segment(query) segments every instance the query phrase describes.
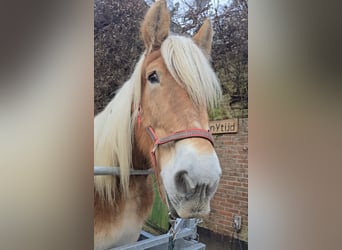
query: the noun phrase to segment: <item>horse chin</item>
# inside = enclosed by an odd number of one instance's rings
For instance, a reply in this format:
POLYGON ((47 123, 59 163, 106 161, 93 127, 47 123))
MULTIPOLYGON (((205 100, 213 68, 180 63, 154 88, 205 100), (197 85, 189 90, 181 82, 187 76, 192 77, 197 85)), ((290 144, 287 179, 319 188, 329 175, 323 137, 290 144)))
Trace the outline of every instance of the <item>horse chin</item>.
POLYGON ((169 211, 169 213, 170 217, 174 219, 179 218, 189 219, 190 218, 204 218, 208 216, 210 211, 210 205, 209 201, 205 202, 193 201, 189 201, 185 199, 186 198, 180 200, 179 204, 173 204, 171 200, 167 194, 166 195, 167 204, 169 211), (200 206, 197 204, 201 204, 200 206))

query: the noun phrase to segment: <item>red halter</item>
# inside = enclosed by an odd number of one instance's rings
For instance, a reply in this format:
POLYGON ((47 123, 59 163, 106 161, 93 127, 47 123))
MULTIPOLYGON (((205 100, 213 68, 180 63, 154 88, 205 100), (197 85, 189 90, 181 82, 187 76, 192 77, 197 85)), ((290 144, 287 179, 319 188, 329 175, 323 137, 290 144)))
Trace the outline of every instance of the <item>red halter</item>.
MULTIPOLYGON (((157 161, 155 153, 159 145, 162 145, 173 141, 177 141, 190 138, 202 138, 207 140, 213 145, 214 145, 214 141, 212 136, 209 130, 202 129, 198 128, 193 128, 185 130, 178 131, 170 134, 169 135, 162 138, 159 138, 156 133, 154 129, 150 126, 147 128, 147 132, 151 138, 154 144, 152 150, 151 149, 152 166, 154 170, 155 175, 158 186, 158 190, 161 198, 166 205, 165 199, 161 191, 160 184, 160 172, 158 169, 157 161)), ((137 121, 138 123, 138 128, 140 128, 141 120, 141 115, 142 109, 140 105, 139 105, 137 121)))
POLYGON ((158 138, 154 130, 150 125, 147 129, 147 131, 153 141, 154 145, 152 150, 151 152, 153 168, 157 166, 157 164, 155 152, 159 145, 161 145, 174 141, 176 141, 189 138, 202 138, 207 140, 211 142, 212 145, 214 145, 214 141, 212 136, 208 130, 201 129, 199 128, 195 128, 184 130, 178 131, 171 134, 162 138, 158 138))

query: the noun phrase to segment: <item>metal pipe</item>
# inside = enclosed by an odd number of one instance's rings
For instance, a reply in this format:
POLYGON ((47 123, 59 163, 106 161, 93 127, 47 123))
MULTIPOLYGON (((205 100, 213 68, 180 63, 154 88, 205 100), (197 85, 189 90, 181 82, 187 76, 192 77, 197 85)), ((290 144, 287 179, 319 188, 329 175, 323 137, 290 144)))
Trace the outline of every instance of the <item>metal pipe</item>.
MULTIPOLYGON (((94 174, 95 176, 100 175, 108 175, 119 176, 120 174, 120 168, 118 167, 99 166, 94 166, 94 174)), ((141 170, 131 169, 130 171, 130 175, 148 175, 153 173, 153 169, 152 168, 145 170, 141 170)))

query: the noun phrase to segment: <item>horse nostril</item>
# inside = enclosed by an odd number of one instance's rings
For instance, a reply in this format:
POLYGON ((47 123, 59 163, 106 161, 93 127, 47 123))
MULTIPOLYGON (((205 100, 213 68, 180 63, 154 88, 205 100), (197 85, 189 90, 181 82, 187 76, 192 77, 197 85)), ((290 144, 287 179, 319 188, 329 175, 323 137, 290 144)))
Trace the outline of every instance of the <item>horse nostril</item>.
POLYGON ((195 188, 195 185, 188 175, 188 172, 186 171, 179 171, 175 176, 175 185, 178 191, 179 192, 184 193, 188 193, 193 189, 195 188))
POLYGON ((210 186, 210 185, 207 186, 206 191, 206 195, 209 196, 210 196, 214 193, 215 193, 216 190, 218 186, 219 182, 220 181, 216 181, 213 185, 210 186))

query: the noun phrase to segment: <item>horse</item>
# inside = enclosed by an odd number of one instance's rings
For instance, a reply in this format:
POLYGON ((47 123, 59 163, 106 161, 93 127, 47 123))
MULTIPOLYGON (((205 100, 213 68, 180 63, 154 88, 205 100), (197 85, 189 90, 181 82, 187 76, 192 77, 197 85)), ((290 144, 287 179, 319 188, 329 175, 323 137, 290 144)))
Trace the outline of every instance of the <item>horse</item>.
POLYGON ((152 166, 161 195, 173 217, 190 218, 207 216, 210 211, 210 201, 216 191, 222 173, 219 160, 213 145, 213 137, 209 132, 208 109, 216 106, 222 94, 220 84, 210 64, 210 57, 213 33, 210 21, 206 20, 195 35, 191 37, 169 34, 170 18, 165 1, 156 1, 147 12, 141 26, 140 32, 145 48, 129 80, 125 82, 107 106, 94 119, 94 166, 120 166, 120 176, 94 176, 94 249, 107 249, 137 241, 143 225, 151 210, 154 198, 152 178, 150 175, 129 175, 133 169, 146 170, 152 166))

